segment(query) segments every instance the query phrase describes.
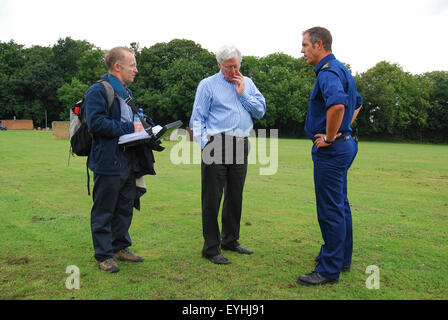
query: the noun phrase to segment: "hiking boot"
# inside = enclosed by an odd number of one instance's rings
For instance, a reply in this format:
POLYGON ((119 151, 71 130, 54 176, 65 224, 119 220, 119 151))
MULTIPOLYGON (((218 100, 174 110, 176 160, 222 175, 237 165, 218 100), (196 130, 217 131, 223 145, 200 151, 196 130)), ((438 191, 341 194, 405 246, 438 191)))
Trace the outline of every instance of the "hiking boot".
POLYGON ((99 268, 107 272, 111 273, 115 273, 119 271, 119 268, 113 258, 109 258, 109 259, 102 261, 103 262, 97 261, 97 266, 98 264, 99 268))
POLYGON ((121 261, 140 262, 144 261, 142 260, 144 259, 136 255, 127 248, 124 248, 114 253, 114 258, 121 261))

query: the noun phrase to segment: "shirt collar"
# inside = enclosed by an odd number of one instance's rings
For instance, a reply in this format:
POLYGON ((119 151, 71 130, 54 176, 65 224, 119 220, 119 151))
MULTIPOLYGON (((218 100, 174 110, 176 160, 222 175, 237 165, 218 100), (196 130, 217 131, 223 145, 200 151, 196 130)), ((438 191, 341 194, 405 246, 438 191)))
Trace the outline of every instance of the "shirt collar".
POLYGON ((317 75, 322 67, 328 62, 332 60, 336 59, 334 55, 334 54, 331 53, 322 59, 313 69, 316 74, 317 75))
POLYGON ((226 78, 225 77, 222 72, 221 69, 219 72, 220 78, 228 82, 229 83, 231 83, 234 84, 226 78))

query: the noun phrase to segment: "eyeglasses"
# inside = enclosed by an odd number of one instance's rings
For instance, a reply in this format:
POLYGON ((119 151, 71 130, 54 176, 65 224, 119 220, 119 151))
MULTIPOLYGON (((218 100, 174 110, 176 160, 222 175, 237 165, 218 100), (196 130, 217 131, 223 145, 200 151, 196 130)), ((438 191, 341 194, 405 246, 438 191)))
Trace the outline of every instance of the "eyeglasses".
POLYGON ((118 63, 122 68, 126 68, 137 69, 137 65, 136 64, 126 65, 122 63, 118 63))
POLYGON ((221 65, 223 68, 229 71, 232 70, 238 70, 240 67, 240 65, 221 65))

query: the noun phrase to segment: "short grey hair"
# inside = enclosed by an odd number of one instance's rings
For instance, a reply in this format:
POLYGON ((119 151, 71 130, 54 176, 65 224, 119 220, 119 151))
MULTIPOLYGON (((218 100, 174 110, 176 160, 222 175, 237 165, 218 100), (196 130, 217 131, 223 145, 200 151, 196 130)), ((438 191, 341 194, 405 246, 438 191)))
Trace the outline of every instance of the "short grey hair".
POLYGON ((216 58, 218 63, 222 65, 223 63, 224 62, 231 59, 236 59, 240 64, 242 60, 242 56, 241 53, 235 46, 229 45, 225 45, 220 48, 216 54, 216 58))
POLYGON ((125 58, 125 53, 127 52, 131 52, 129 53, 134 54, 134 52, 130 49, 126 47, 115 47, 107 52, 105 59, 106 64, 109 71, 111 71, 115 63, 120 62, 125 58))
POLYGON ((303 36, 305 36, 305 34, 309 34, 310 40, 313 45, 319 40, 321 40, 323 44, 324 49, 331 53, 332 49, 332 37, 330 32, 328 29, 321 27, 313 27, 303 32, 303 36))

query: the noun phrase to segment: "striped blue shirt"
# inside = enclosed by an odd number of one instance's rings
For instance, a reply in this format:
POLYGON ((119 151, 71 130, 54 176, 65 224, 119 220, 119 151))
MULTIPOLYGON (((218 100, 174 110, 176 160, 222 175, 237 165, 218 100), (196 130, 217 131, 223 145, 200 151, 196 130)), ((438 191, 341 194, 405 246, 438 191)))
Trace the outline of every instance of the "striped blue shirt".
POLYGON ((190 119, 190 127, 193 131, 193 137, 200 145, 202 150, 208 142, 210 136, 220 133, 241 137, 248 137, 253 126, 253 118, 259 119, 263 117, 266 111, 266 106, 265 99, 250 78, 244 76, 245 84, 245 90, 241 96, 238 95, 234 83, 228 81, 221 72, 204 79, 200 82, 197 89, 191 118, 190 119))
POLYGON ((119 101, 120 101, 121 115, 121 122, 133 122, 134 116, 132 109, 125 101, 122 97, 118 95, 119 101))

